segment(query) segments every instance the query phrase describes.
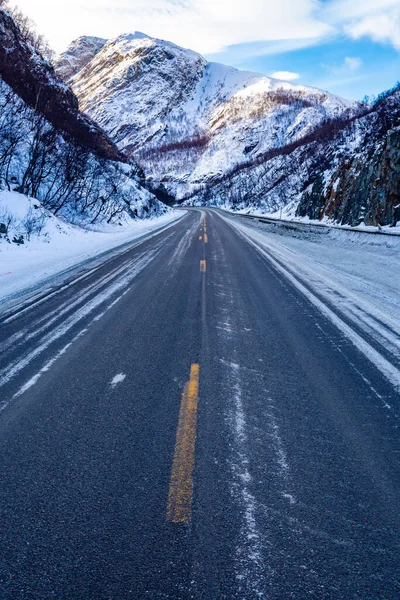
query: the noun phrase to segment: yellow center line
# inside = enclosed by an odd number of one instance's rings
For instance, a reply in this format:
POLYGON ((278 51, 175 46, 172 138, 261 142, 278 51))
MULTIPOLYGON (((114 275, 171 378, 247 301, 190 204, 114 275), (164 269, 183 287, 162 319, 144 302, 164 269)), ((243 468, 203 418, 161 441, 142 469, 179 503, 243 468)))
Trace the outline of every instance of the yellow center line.
POLYGON ((204 243, 208 243, 208 234, 205 233, 204 236, 204 243))
POLYGON ((206 271, 206 260, 201 260, 200 263, 200 272, 205 273, 206 271))
POLYGON ((200 368, 198 364, 191 364, 190 379, 185 385, 182 397, 180 411, 169 490, 167 510, 167 520, 174 523, 190 523, 193 489, 193 480, 197 419, 199 380, 200 368))

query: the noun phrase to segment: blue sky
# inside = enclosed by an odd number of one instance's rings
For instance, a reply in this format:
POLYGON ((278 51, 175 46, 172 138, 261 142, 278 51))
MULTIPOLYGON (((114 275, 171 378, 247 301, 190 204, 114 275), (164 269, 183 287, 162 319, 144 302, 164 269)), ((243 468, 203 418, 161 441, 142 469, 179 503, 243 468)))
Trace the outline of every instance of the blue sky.
POLYGON ((17 0, 21 9, 37 23, 38 27, 58 52, 64 50, 70 41, 81 35, 92 35, 111 38, 123 33, 141 31, 151 36, 165 39, 200 52, 209 59, 252 71, 322 88, 350 99, 362 99, 364 95, 374 95, 394 85, 400 78, 400 0, 57 0, 17 0))
POLYGON ((324 89, 343 97, 350 99, 361 100, 366 95, 370 96, 377 95, 384 90, 394 86, 400 79, 400 51, 389 44, 377 43, 368 38, 357 40, 349 40, 345 34, 323 41, 314 46, 276 53, 252 56, 248 44, 228 47, 225 52, 207 54, 207 59, 229 64, 238 68, 270 75, 284 70, 300 76, 292 81, 324 89))

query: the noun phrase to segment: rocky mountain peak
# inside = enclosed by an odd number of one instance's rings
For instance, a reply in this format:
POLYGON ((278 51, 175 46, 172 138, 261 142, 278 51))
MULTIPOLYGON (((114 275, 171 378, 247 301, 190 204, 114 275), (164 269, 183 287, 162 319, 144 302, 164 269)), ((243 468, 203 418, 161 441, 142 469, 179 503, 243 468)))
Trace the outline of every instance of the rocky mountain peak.
POLYGON ((102 38, 89 36, 81 36, 72 42, 68 48, 63 54, 59 56, 54 66, 57 73, 64 81, 68 82, 72 77, 86 66, 102 48, 106 44, 107 40, 102 38))

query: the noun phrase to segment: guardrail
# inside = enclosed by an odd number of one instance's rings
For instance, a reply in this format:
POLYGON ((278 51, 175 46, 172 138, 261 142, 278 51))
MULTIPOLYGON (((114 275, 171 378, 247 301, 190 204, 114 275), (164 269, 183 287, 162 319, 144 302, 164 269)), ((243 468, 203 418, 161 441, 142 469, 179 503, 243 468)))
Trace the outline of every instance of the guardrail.
POLYGON ((344 225, 344 226, 322 223, 310 223, 298 221, 293 221, 258 215, 242 214, 224 210, 224 211, 231 215, 255 220, 264 223, 272 224, 295 230, 303 230, 317 228, 321 228, 327 230, 333 229, 349 231, 357 233, 363 233, 375 235, 384 235, 392 237, 400 236, 400 230, 395 231, 391 232, 378 229, 374 230, 361 229, 354 227, 344 225))

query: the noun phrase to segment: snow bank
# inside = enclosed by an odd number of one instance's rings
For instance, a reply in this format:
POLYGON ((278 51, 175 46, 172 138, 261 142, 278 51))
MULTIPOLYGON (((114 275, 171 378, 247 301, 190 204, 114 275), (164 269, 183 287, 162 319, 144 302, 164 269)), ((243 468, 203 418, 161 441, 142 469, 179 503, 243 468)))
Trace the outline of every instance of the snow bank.
POLYGON ((38 201, 17 193, 2 191, 0 195, 0 224, 4 222, 7 216, 13 217, 7 240, 5 234, 0 234, 0 301, 4 307, 6 301, 28 290, 45 283, 48 279, 101 254, 170 224, 183 216, 183 211, 170 211, 163 216, 142 220, 134 220, 127 217, 121 226, 101 224, 102 231, 87 230, 79 226, 72 225, 58 218, 42 207, 38 201), (37 230, 27 235, 26 222, 33 219, 39 223, 37 230), (22 234, 25 242, 19 245, 15 242, 22 234))

